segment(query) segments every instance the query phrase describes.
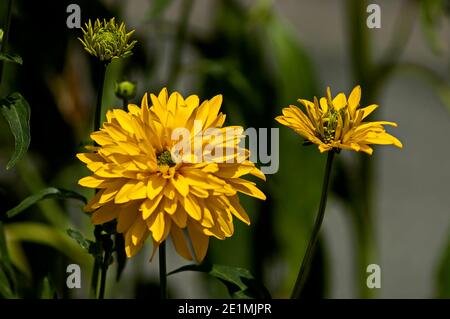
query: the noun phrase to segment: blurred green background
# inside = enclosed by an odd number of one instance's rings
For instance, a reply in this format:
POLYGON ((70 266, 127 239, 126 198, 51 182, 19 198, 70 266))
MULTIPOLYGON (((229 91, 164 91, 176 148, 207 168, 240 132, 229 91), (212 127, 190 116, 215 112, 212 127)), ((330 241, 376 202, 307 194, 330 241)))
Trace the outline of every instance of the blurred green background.
MULTIPOLYGON (((50 185, 78 191, 88 197, 93 195, 77 185, 78 179, 88 173, 74 155, 87 143, 92 124, 96 90, 93 62, 77 40, 82 30, 66 28, 67 6, 75 2, 81 7, 81 20, 114 17, 136 31, 137 46, 132 57, 112 63, 108 70, 103 103, 104 109, 122 105, 113 92, 115 82, 126 79, 138 82, 138 94, 133 102, 138 104, 144 92, 158 92, 164 86, 185 94, 197 94, 204 99, 217 94, 224 94, 223 111, 228 114, 227 124, 248 127, 279 127, 273 118, 298 98, 312 99, 313 95, 323 95, 328 85, 335 92, 349 92, 357 83, 362 85, 364 105, 375 103, 382 107, 372 117, 397 122, 400 127, 390 131, 404 143, 404 150, 377 146, 373 156, 341 152, 334 168, 332 188, 319 246, 305 296, 337 298, 415 298, 450 297, 450 202, 448 182, 450 175, 448 140, 450 136, 450 0, 431 0, 375 1, 381 8, 381 29, 369 29, 366 25, 368 2, 360 0, 258 0, 248 1, 228 0, 36 1, 14 0, 8 48, 23 57, 24 65, 5 64, 0 97, 17 90, 25 96, 31 107, 31 145, 27 155, 12 171, 4 169, 14 147, 14 140, 5 121, 0 119, 0 218, 4 223, 9 252, 19 277, 21 297, 42 297, 42 286, 49 282, 55 287, 58 297, 86 297, 92 259, 64 231, 74 227, 92 239, 92 225, 77 201, 44 200, 16 218, 7 220, 2 213, 18 204, 24 198, 50 185), (71 263, 81 264, 83 277, 82 290, 66 288, 66 266, 71 263), (366 267, 373 263, 381 265, 382 280, 381 289, 368 289, 366 267)), ((247 268, 265 284, 275 298, 289 297, 311 231, 318 204, 325 157, 314 147, 303 147, 301 139, 283 126, 280 130, 280 164, 278 173, 267 177, 267 183, 261 185, 268 198, 264 203, 241 197, 252 220, 250 228, 237 221, 235 235, 226 241, 212 240, 207 258, 210 262, 247 268)), ((148 262, 152 250, 150 243, 139 255, 128 263, 123 278, 117 284, 111 271, 106 297, 125 298, 158 296, 158 259, 148 262)), ((182 298, 211 298, 228 297, 224 286, 203 274, 184 272, 169 277, 169 295, 182 298)), ((169 247, 168 271, 187 263, 169 247)), ((7 0, 0 3, 0 21, 3 26, 7 0)))

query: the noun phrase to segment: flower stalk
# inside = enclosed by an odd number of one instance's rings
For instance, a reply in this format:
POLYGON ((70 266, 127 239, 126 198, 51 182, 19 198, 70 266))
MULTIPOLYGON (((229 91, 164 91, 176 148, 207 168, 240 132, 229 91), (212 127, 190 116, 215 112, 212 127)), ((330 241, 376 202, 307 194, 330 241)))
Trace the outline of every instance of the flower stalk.
POLYGON ((325 170, 319 207, 318 213, 316 217, 315 224, 303 259, 293 291, 290 299, 300 299, 307 279, 309 274, 310 268, 316 245, 318 239, 321 226, 324 218, 328 192, 333 160, 334 158, 335 151, 331 149, 328 153, 325 170))
MULTIPOLYGON (((101 126, 102 110, 102 101, 103 91, 107 67, 108 63, 105 63, 101 61, 98 61, 98 87, 96 105, 94 119, 94 130, 99 130, 101 126)), ((92 272, 91 285, 91 295, 97 296, 99 275, 101 275, 101 284, 99 293, 98 298, 103 300, 105 286, 106 282, 106 278, 107 266, 105 271, 102 259, 95 258, 92 272)), ((97 242, 100 242, 99 246, 101 251, 98 253, 103 254, 101 242, 101 225, 96 225, 94 231, 95 237, 97 242)))
POLYGON ((160 298, 163 299, 167 299, 167 285, 166 264, 166 246, 165 241, 160 244, 159 249, 159 265, 160 285, 160 298))

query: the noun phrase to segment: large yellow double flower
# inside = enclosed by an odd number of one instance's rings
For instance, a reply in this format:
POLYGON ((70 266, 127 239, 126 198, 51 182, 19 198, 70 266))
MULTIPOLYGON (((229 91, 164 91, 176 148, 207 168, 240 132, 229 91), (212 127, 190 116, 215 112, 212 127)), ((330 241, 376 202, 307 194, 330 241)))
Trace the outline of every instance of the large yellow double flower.
POLYGON ((264 200, 265 196, 253 183, 242 178, 247 173, 265 180, 264 174, 258 170, 252 162, 248 161, 248 151, 243 149, 244 161, 237 161, 238 154, 242 154, 238 144, 242 137, 242 127, 231 127, 240 133, 222 138, 203 136, 200 158, 195 152, 182 154, 183 161, 174 161, 172 149, 178 141, 172 139, 172 132, 180 127, 188 130, 193 140, 208 129, 215 128, 224 133, 225 115, 219 112, 223 96, 217 96, 200 104, 199 99, 195 94, 185 99, 176 91, 169 96, 167 90, 163 89, 158 96, 150 94, 150 107, 147 93, 143 98, 140 106, 129 104, 129 113, 119 109, 111 110, 106 114, 107 119, 100 131, 92 132, 91 137, 99 146, 87 147, 93 152, 77 154, 77 157, 86 164, 93 174, 80 180, 79 185, 100 190, 84 209, 93 213, 92 218, 93 224, 100 224, 117 219, 117 231, 124 234, 127 257, 131 257, 139 251, 148 235, 152 237, 155 249, 170 235, 178 254, 192 260, 183 229, 187 229, 197 261, 202 261, 207 251, 210 235, 222 240, 234 233, 233 215, 248 225, 250 222, 249 217, 239 203, 238 192, 264 200), (211 148, 205 146, 212 143, 226 151, 223 156, 216 156, 210 161, 201 160, 211 153, 211 148))

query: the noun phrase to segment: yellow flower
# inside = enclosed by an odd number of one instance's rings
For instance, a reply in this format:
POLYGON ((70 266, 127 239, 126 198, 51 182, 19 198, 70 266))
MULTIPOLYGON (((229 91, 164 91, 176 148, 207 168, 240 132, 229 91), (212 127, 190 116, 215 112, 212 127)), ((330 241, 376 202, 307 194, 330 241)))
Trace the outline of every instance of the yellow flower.
POLYGON ((302 99, 297 100, 305 107, 306 115, 301 109, 296 106, 292 105, 282 110, 283 115, 275 118, 278 122, 291 128, 297 133, 302 136, 307 140, 318 145, 320 152, 325 152, 334 149, 347 149, 372 154, 373 150, 368 144, 392 144, 402 149, 402 143, 396 138, 385 131, 384 125, 397 126, 394 122, 381 121, 371 122, 363 122, 364 119, 376 109, 378 105, 373 104, 358 110, 361 97, 361 90, 360 86, 356 86, 350 94, 348 100, 344 93, 339 93, 333 100, 329 86, 327 89, 327 96, 320 98, 320 101, 314 96, 314 102, 302 99))
POLYGON ((264 200, 265 196, 252 182, 242 178, 247 173, 265 180, 265 176, 248 159, 249 151, 238 146, 243 134, 243 127, 222 127, 226 116, 219 112, 222 101, 221 94, 200 104, 198 96, 192 95, 185 99, 177 92, 169 94, 164 88, 157 97, 150 93, 151 107, 145 94, 140 107, 130 103, 128 112, 118 109, 110 110, 106 116, 107 120, 100 131, 92 132, 91 137, 98 145, 87 147, 94 152, 76 154, 94 174, 81 179, 79 185, 100 190, 84 209, 92 213, 93 224, 102 224, 117 219, 117 231, 124 234, 127 257, 131 257, 139 251, 148 235, 152 237, 154 250, 170 235, 176 250, 184 258, 193 259, 186 243, 183 229, 187 230, 197 260, 202 261, 207 251, 210 235, 222 240, 234 233, 233 216, 250 225, 249 217, 241 206, 238 197, 239 192, 264 200), (173 139, 173 134, 180 127, 191 134, 187 144, 196 143, 201 135, 214 128, 223 135, 205 134, 200 143, 200 152, 194 147, 191 151, 175 148, 179 141, 173 139), (215 150, 228 150, 224 155, 212 156, 215 150), (226 130, 234 130, 238 135, 225 135, 226 130), (205 160, 209 155, 212 160, 205 160))
POLYGON ((79 40, 83 45, 85 49, 88 53, 106 63, 108 63, 113 59, 131 56, 133 47, 138 42, 134 40, 130 42, 131 35, 135 32, 133 30, 127 33, 123 22, 119 25, 117 25, 114 17, 108 21, 105 20, 101 21, 98 18, 93 25, 90 19, 87 24, 86 22, 84 30, 82 27, 83 35, 83 39, 79 38, 79 40))

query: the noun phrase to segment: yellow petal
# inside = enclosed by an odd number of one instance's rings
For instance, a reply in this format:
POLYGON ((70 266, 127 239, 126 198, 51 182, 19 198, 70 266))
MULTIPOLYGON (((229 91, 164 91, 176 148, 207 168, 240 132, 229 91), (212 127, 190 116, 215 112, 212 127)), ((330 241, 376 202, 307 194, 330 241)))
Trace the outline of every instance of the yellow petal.
POLYGON ((117 194, 116 193, 114 201, 117 205, 118 204, 124 203, 129 201, 131 200, 127 197, 129 196, 136 185, 137 183, 137 181, 128 181, 128 182, 124 184, 117 194))
POLYGON ((188 231, 194 251, 196 259, 199 263, 202 262, 207 253, 209 242, 209 237, 206 235, 200 230, 197 228, 199 227, 192 223, 188 226, 188 231))
POLYGON ((179 228, 183 228, 186 227, 187 215, 186 210, 185 212, 184 208, 179 205, 177 205, 177 208, 174 214, 172 215, 170 215, 170 217, 179 228))
POLYGON ((238 191, 253 197, 263 200, 267 199, 266 198, 265 194, 261 191, 255 186, 255 183, 242 179, 232 179, 234 180, 230 180, 230 184, 238 191))
POLYGON ((345 107, 347 104, 347 102, 346 97, 344 93, 339 93, 333 100, 333 104, 334 108, 338 111, 345 107))
POLYGON ((149 176, 147 187, 147 195, 149 199, 153 199, 161 192, 163 188, 166 183, 166 180, 155 174, 149 176))
POLYGON ((114 219, 118 216, 118 206, 116 205, 104 205, 98 209, 94 212, 91 219, 93 224, 96 225, 102 224, 110 221, 114 219))
POLYGON ((164 240, 164 235, 170 231, 170 220, 166 215, 164 212, 160 212, 156 214, 154 218, 152 218, 152 222, 151 223, 148 219, 147 223, 149 227, 149 229, 152 233, 152 236, 155 241, 160 242, 164 240))
POLYGON ((227 198, 229 200, 230 204, 230 209, 234 216, 235 216, 243 222, 247 224, 248 225, 250 225, 250 219, 248 215, 245 211, 243 207, 240 205, 238 196, 231 196, 227 198))
POLYGON ((135 222, 134 222, 129 231, 130 233, 131 231, 131 238, 133 245, 137 246, 139 243, 143 241, 143 237, 147 228, 145 222, 139 218, 136 218, 135 222))
POLYGON ((370 105, 366 107, 361 109, 360 111, 364 113, 363 114, 362 119, 366 118, 368 116, 375 110, 379 107, 377 106, 379 105, 374 104, 370 105))
POLYGON ((132 119, 128 113, 121 109, 114 109, 113 112, 114 115, 117 120, 122 128, 129 132, 129 133, 134 134, 132 119))
POLYGON ((140 207, 142 211, 142 218, 145 220, 149 218, 156 209, 161 201, 163 197, 161 193, 159 196, 152 200, 148 199, 143 202, 140 207))
POLYGON ((128 206, 122 208, 119 212, 117 228, 117 231, 120 233, 127 231, 134 222, 138 216, 139 210, 138 212, 138 207, 135 205, 126 205, 128 206))
POLYGON ((192 256, 186 243, 183 231, 177 227, 173 226, 170 233, 171 234, 172 242, 173 243, 176 250, 179 255, 188 260, 192 260, 192 256))
POLYGON ((171 182, 180 194, 182 196, 187 196, 189 192, 189 185, 185 179, 183 175, 176 173, 174 177, 174 178, 171 179, 171 182))
POLYGON ((361 96, 361 88, 358 84, 352 91, 349 96, 348 103, 348 107, 351 117, 354 118, 356 110, 358 107, 360 102, 361 96))
POLYGON ((185 210, 192 218, 196 220, 200 220, 201 218, 201 208, 198 203, 195 197, 189 195, 187 196, 182 198, 182 202, 181 203, 183 206, 185 210))

